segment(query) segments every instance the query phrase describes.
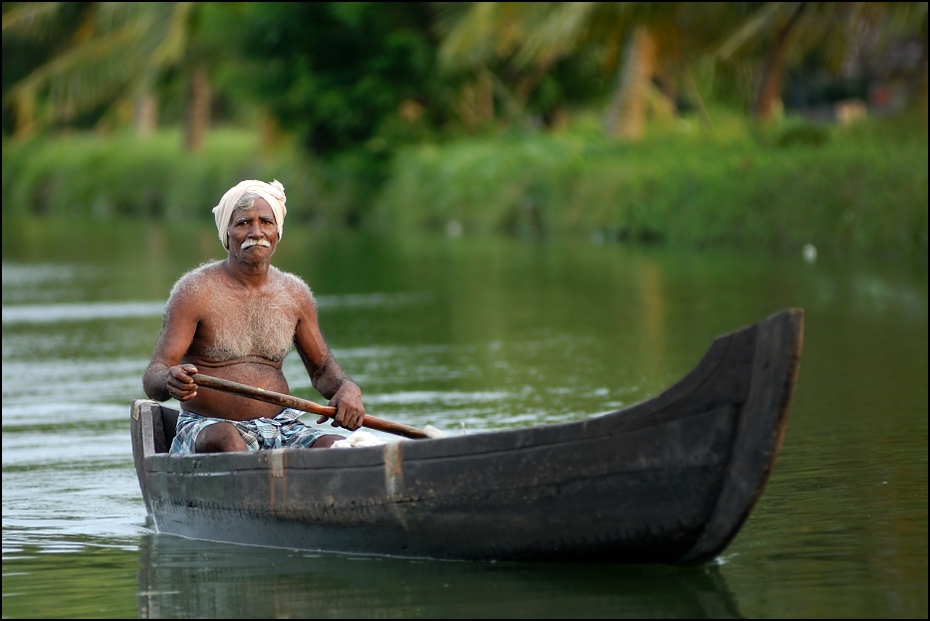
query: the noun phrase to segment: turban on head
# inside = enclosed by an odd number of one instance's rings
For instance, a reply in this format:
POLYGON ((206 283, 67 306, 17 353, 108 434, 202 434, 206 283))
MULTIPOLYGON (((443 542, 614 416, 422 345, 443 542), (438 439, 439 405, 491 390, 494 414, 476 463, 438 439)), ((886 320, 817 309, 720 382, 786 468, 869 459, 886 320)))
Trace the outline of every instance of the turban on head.
POLYGON ((271 184, 258 180, 244 180, 226 192, 221 199, 218 205, 212 209, 214 215, 219 237, 222 244, 228 251, 228 238, 227 231, 232 213, 244 195, 248 193, 261 197, 269 204, 274 214, 280 239, 283 235, 283 224, 287 210, 285 205, 286 197, 283 185, 275 179, 271 184))

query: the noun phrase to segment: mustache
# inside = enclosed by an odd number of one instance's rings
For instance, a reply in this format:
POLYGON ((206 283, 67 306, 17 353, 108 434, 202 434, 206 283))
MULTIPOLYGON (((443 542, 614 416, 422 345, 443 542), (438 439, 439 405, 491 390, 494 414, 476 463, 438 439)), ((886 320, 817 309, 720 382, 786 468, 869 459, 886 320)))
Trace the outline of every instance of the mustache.
POLYGON ((251 239, 251 238, 244 241, 241 247, 242 249, 246 249, 253 246, 257 246, 270 247, 270 242, 266 239, 251 239))

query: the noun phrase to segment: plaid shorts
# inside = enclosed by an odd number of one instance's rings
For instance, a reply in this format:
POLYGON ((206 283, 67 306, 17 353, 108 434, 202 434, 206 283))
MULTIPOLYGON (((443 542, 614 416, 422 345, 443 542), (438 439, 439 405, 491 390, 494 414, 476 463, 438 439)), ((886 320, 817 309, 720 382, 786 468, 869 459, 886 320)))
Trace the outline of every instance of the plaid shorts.
POLYGON ((286 408, 273 418, 261 418, 245 421, 236 421, 207 417, 182 410, 178 417, 175 437, 168 452, 174 454, 184 454, 195 453, 195 442, 200 431, 209 425, 219 423, 229 423, 235 426, 250 450, 268 449, 290 447, 310 447, 320 437, 330 433, 308 426, 298 419, 304 412, 291 408, 286 408))

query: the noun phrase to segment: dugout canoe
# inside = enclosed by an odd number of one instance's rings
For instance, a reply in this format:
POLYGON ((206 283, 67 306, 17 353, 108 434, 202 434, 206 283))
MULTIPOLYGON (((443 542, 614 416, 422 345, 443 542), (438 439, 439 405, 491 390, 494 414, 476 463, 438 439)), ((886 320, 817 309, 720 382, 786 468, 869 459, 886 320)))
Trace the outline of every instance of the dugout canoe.
POLYGON ((178 411, 147 398, 132 401, 130 421, 135 466, 145 505, 156 532, 203 540, 338 553, 455 560, 551 561, 627 563, 700 564, 718 557, 738 533, 765 488, 781 446, 798 371, 803 337, 803 309, 787 309, 747 327, 716 338, 694 369, 661 394, 637 404, 581 421, 430 439, 400 439, 380 446, 322 450, 288 449, 235 453, 179 456, 167 454, 178 411))

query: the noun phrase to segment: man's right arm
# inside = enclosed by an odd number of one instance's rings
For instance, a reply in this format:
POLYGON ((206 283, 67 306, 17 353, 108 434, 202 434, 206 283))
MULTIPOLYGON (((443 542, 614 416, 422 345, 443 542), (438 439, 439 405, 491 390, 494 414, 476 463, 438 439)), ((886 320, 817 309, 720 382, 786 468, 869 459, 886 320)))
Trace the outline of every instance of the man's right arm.
POLYGON ((193 380, 191 376, 199 372, 197 367, 191 364, 175 365, 168 366, 163 363, 152 360, 143 377, 143 387, 146 394, 149 398, 159 401, 165 401, 171 398, 175 398, 179 401, 189 401, 197 395, 197 385, 193 380))
POLYGON ((197 324, 196 314, 190 302, 180 296, 169 299, 162 328, 151 360, 143 376, 143 389, 146 395, 153 400, 164 401, 173 398, 186 402, 197 395, 197 386, 190 376, 198 371, 193 364, 180 365, 181 359, 188 350, 196 332, 197 324))
POLYGON ((161 363, 153 359, 150 363, 143 376, 143 389, 146 395, 151 399, 158 401, 167 401, 170 397, 167 386, 168 376, 168 367, 161 363))

